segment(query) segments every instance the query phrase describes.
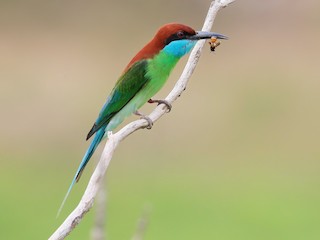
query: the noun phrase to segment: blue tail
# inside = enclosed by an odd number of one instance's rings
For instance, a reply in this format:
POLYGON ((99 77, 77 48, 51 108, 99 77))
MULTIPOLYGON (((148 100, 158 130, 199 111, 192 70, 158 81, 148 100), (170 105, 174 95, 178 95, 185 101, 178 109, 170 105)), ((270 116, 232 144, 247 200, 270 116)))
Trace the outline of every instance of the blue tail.
POLYGON ((97 147, 101 141, 105 133, 105 129, 102 128, 96 132, 95 136, 90 145, 84 156, 76 173, 74 179, 77 183, 78 182, 85 167, 91 158, 97 147))
POLYGON ((60 207, 58 211, 57 216, 58 217, 69 195, 72 189, 73 185, 77 182, 78 182, 85 167, 89 161, 95 151, 97 147, 101 141, 105 133, 105 129, 103 128, 96 132, 95 136, 85 154, 75 175, 67 192, 60 207))

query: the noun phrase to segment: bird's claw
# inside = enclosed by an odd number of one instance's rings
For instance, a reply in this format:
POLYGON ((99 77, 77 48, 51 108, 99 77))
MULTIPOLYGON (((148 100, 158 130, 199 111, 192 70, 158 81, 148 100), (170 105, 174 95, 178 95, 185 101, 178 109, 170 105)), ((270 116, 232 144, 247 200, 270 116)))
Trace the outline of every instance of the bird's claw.
POLYGON ((168 100, 155 100, 151 99, 147 101, 150 103, 158 103, 158 105, 162 104, 166 105, 168 114, 170 112, 172 108, 172 104, 167 101, 168 100))
POLYGON ((151 129, 153 125, 153 121, 149 117, 144 115, 138 111, 135 111, 134 114, 140 116, 140 119, 144 119, 145 120, 148 122, 148 126, 144 127, 147 129, 151 129))
POLYGON ((147 116, 141 116, 141 119, 143 119, 147 121, 148 122, 148 126, 146 126, 146 129, 150 130, 153 126, 153 121, 151 120, 152 119, 147 116))

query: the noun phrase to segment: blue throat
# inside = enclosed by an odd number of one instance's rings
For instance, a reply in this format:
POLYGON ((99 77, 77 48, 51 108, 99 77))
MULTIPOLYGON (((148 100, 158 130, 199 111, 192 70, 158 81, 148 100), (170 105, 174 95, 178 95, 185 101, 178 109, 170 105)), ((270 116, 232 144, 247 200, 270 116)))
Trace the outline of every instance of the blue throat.
POLYGON ((176 40, 171 42, 163 48, 162 52, 163 51, 171 55, 173 55, 176 57, 180 58, 190 52, 191 49, 195 46, 196 42, 196 41, 184 39, 182 40, 176 40))

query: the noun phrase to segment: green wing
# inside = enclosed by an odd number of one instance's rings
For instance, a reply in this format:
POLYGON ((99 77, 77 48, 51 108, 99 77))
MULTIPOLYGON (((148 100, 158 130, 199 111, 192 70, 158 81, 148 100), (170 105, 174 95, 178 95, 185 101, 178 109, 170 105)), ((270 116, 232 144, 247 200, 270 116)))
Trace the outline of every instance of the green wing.
POLYGON ((87 140, 96 132, 101 128, 105 128, 113 116, 123 108, 143 87, 150 79, 146 77, 147 65, 148 64, 147 60, 142 60, 135 63, 120 77, 100 112, 100 113, 92 128, 89 132, 87 136, 87 140))

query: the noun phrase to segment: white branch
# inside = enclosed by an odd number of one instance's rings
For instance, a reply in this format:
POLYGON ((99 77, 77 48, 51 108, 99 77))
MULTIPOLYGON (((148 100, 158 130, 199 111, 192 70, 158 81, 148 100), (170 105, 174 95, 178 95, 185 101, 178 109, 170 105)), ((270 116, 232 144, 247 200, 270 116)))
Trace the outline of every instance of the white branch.
POLYGON ((106 209, 107 197, 107 193, 105 185, 105 181, 102 181, 102 186, 101 184, 100 189, 95 199, 96 199, 95 204, 95 223, 91 231, 91 239, 94 240, 106 240, 105 228, 106 222, 106 209))
MULTIPOLYGON (((130 123, 114 134, 110 132, 100 160, 91 178, 79 204, 52 235, 48 240, 60 240, 65 238, 79 223, 84 216, 91 208, 101 185, 104 176, 111 160, 115 150, 121 141, 137 130, 147 127, 148 125, 147 120, 141 119, 130 123)), ((182 93, 186 87, 189 80, 198 62, 205 41, 198 41, 191 53, 187 63, 179 79, 172 90, 166 98, 168 102, 173 103, 182 93)), ((217 0, 211 2, 202 30, 205 31, 210 31, 217 13, 220 9, 225 7, 236 0, 217 0)), ((154 111, 149 116, 152 121, 155 122, 166 113, 167 107, 163 104, 156 107, 154 111)))
POLYGON ((151 212, 152 206, 148 204, 147 203, 144 207, 142 214, 138 222, 137 228, 134 234, 134 235, 131 240, 143 240, 143 238, 145 234, 147 227, 149 224, 149 220, 151 212))

